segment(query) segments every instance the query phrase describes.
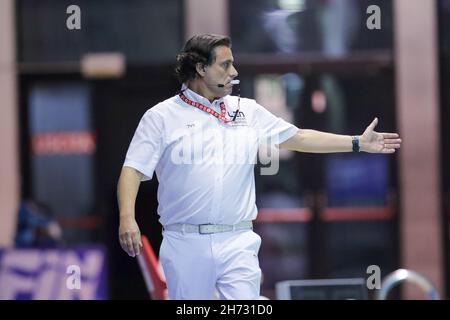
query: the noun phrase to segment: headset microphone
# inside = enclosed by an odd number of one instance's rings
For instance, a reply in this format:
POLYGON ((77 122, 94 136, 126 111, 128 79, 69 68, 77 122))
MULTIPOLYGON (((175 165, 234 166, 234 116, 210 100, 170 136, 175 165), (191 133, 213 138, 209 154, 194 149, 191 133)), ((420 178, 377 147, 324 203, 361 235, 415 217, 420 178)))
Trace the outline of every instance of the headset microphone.
MULTIPOLYGON (((239 114, 240 108, 240 85, 238 88, 238 106, 232 119, 233 123, 235 121, 238 114, 239 114)), ((240 82, 240 80, 234 79, 236 80, 231 80, 229 83, 232 85, 238 85, 240 82)), ((217 84, 217 87, 222 88, 226 85, 224 84, 217 84)))
MULTIPOLYGON (((240 80, 232 80, 231 79, 230 84, 235 85, 239 84, 240 82, 240 80)), ((226 85, 222 84, 218 84, 217 86, 221 88, 222 88, 226 85)))
MULTIPOLYGON (((240 85, 238 88, 238 105, 237 110, 236 110, 232 120, 233 122, 235 121, 238 114, 240 110, 240 85)), ((234 80, 233 80, 229 82, 233 85, 241 83, 240 82, 240 80, 236 80, 238 79, 234 80)))

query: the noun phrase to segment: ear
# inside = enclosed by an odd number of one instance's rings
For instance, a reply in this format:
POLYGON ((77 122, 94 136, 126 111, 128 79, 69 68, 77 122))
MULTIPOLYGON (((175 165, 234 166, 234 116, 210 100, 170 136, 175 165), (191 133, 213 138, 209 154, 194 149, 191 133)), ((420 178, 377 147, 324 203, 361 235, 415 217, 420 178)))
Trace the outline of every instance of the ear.
POLYGON ((196 70, 199 75, 203 77, 204 75, 205 77, 206 69, 206 68, 204 64, 202 63, 197 63, 196 66, 196 70))

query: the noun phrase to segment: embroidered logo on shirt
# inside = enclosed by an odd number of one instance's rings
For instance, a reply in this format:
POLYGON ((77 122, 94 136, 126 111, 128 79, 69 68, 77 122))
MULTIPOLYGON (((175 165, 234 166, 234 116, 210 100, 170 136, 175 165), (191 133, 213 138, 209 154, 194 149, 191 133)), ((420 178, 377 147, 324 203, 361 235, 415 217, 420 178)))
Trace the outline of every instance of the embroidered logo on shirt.
MULTIPOLYGON (((245 114, 241 111, 239 111, 238 116, 237 114, 236 119, 239 118, 245 118, 245 114)), ((228 116, 231 118, 233 118, 236 112, 237 111, 235 111, 231 113, 227 111, 228 116)))
MULTIPOLYGON (((234 121, 229 122, 228 124, 232 126, 246 126, 248 125, 247 122, 245 115, 243 111, 239 111, 234 121)), ((231 112, 231 113, 227 111, 227 113, 230 119, 233 119, 234 115, 235 115, 236 111, 231 112)))

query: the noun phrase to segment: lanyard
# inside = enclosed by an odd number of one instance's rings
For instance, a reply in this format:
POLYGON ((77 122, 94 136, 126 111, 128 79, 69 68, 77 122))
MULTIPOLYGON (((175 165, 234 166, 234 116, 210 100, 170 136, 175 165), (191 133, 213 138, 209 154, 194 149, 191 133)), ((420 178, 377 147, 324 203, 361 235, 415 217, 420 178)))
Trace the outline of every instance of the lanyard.
POLYGON ((221 102, 220 105, 221 114, 220 114, 212 109, 198 102, 195 102, 189 99, 182 93, 178 94, 182 100, 186 103, 190 105, 208 113, 212 115, 218 119, 226 123, 230 122, 232 120, 227 120, 225 114, 226 111, 224 102, 221 102))

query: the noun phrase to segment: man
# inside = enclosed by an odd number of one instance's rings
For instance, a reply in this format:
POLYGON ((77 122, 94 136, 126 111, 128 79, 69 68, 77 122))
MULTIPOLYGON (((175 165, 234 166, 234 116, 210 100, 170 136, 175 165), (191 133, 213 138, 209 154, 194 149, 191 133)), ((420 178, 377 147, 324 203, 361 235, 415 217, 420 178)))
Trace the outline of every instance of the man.
POLYGON ((177 57, 176 72, 183 86, 181 92, 149 109, 142 118, 132 139, 118 183, 118 197, 120 213, 119 237, 121 246, 132 258, 140 253, 141 247, 139 228, 135 220, 135 200, 141 181, 151 179, 155 170, 158 177, 158 212, 163 229, 163 240, 160 250, 160 259, 166 278, 170 299, 211 299, 216 289, 222 299, 257 299, 259 295, 261 273, 257 256, 262 239, 252 231, 252 222, 257 214, 255 200, 254 161, 259 145, 268 142, 281 148, 301 152, 313 152, 320 153, 361 151, 375 153, 394 153, 401 143, 398 134, 374 132, 377 118, 367 128, 361 136, 338 135, 306 129, 300 129, 273 115, 253 100, 231 96, 233 79, 237 77, 229 37, 215 35, 199 35, 191 38, 177 57))

